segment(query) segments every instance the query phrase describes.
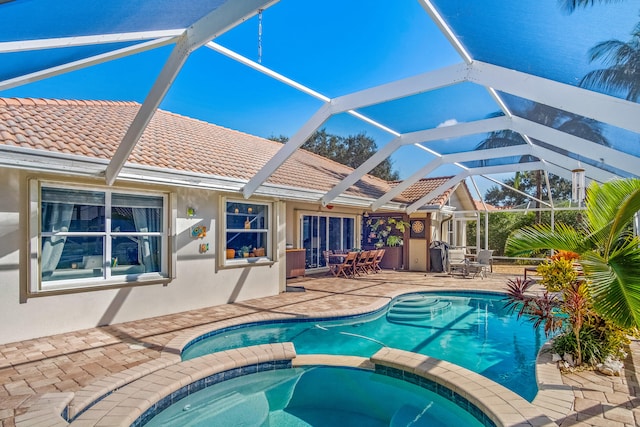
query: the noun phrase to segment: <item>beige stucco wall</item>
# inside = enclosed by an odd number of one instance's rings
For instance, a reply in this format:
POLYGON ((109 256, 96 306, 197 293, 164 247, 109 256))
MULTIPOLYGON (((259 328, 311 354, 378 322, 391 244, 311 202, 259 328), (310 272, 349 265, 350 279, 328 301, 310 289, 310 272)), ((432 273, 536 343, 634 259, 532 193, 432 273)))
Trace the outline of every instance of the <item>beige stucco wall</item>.
MULTIPOLYGON (((122 322, 276 294, 285 289, 284 262, 240 268, 221 268, 217 259, 219 250, 225 246, 218 241, 220 193, 199 189, 171 188, 177 198, 175 204, 177 215, 175 226, 176 267, 173 280, 166 284, 155 284, 94 291, 24 298, 28 272, 28 177, 36 177, 17 170, 0 168, 0 311, 2 318, 0 325, 0 344, 102 325, 122 322), (204 239, 195 239, 190 236, 190 225, 207 225, 208 233, 204 239), (199 243, 209 243, 210 251, 201 255, 199 243), (186 218, 187 206, 197 209, 194 218, 186 218)), ((280 221, 275 226, 273 250, 277 252, 276 260, 284 260, 286 205, 282 202, 274 202, 274 221, 280 221)))

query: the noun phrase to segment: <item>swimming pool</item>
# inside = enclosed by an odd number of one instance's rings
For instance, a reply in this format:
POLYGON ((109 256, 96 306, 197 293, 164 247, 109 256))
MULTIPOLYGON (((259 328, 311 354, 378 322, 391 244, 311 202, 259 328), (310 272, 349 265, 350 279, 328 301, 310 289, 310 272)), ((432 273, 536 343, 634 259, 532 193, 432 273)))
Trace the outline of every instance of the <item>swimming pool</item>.
POLYGON ((247 375, 220 383, 190 395, 156 415, 145 426, 150 427, 170 425, 191 426, 199 425, 250 426, 334 426, 339 425, 376 427, 389 426, 483 426, 488 420, 484 417, 484 424, 452 401, 415 384, 360 369, 322 366, 276 370, 247 375))
POLYGON ((393 300, 388 306, 369 315, 334 320, 324 319, 299 319, 231 328, 213 332, 194 341, 185 347, 182 356, 185 360, 217 351, 251 345, 292 341, 298 354, 338 354, 368 357, 384 346, 392 347, 431 356, 454 363, 476 372, 514 391, 529 401, 533 400, 537 392, 535 377, 535 361, 539 350, 546 340, 543 331, 533 329, 531 324, 512 315, 504 307, 503 301, 504 295, 478 292, 441 292, 404 295, 393 300))

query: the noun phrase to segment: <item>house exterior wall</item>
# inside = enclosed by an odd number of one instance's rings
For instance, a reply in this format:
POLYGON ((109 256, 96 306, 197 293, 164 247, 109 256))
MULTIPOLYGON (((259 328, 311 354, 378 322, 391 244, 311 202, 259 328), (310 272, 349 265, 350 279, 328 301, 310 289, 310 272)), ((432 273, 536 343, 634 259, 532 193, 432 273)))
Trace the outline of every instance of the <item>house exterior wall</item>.
MULTIPOLYGON (((409 239, 409 270, 414 271, 427 271, 427 259, 429 252, 428 248, 429 236, 428 230, 425 234, 425 238, 416 239, 416 238, 409 239)), ((425 221, 428 225, 427 214, 419 214, 417 215, 411 215, 410 220, 419 219, 425 221)))
MULTIPOLYGON (((427 228, 426 238, 422 239, 416 239, 414 238, 409 240, 409 270, 414 271, 427 271, 428 264, 427 260, 430 255, 429 248, 430 242, 437 241, 444 241, 448 243, 452 246, 466 247, 466 221, 457 221, 448 213, 440 211, 432 211, 430 215, 430 219, 431 227, 428 226, 427 213, 422 211, 418 211, 410 215, 410 220, 417 219, 426 220, 427 228), (448 231, 449 222, 452 222, 454 229, 453 237, 449 235, 448 231)), ((459 186, 449 199, 449 206, 456 208, 456 210, 470 210, 473 205, 473 201, 469 193, 459 186)))
POLYGON ((273 263, 237 268, 222 267, 218 257, 224 257, 224 234, 221 227, 221 193, 200 189, 156 187, 137 185, 126 188, 168 190, 175 197, 173 229, 175 254, 174 278, 166 283, 147 284, 124 287, 26 297, 29 274, 29 210, 28 191, 30 178, 62 179, 58 177, 42 177, 15 169, 2 169, 0 173, 0 311, 2 318, 0 325, 0 344, 103 325, 140 319, 277 294, 285 288, 284 257, 286 230, 286 203, 273 201, 273 263), (191 238, 191 225, 207 225, 207 235, 203 238, 191 238), (192 218, 186 215, 188 206, 195 208, 196 213, 192 218), (199 246, 203 243, 209 243, 209 250, 201 254, 199 246))

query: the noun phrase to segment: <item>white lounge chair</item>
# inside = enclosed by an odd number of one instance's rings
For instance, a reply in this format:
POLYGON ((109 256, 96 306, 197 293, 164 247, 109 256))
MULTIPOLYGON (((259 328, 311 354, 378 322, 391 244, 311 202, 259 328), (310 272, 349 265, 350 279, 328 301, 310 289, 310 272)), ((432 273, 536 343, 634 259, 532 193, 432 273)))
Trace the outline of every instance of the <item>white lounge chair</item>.
POLYGON ((469 265, 469 273, 473 275, 474 278, 480 275, 481 279, 487 276, 487 271, 492 272, 492 254, 493 250, 480 250, 477 255, 476 262, 471 262, 469 265))
POLYGON ((465 249, 450 249, 448 252, 448 273, 453 275, 454 274, 460 274, 466 277, 469 273, 468 266, 469 266, 469 262, 465 255, 465 249))

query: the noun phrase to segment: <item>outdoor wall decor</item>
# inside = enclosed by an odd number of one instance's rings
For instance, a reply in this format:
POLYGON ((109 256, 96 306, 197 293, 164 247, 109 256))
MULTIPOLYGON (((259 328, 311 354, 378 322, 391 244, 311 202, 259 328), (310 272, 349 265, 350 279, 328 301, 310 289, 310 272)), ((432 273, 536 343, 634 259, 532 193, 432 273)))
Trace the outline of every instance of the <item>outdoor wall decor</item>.
POLYGON ((194 226, 192 227, 191 228, 191 237, 194 238, 202 238, 206 237, 206 234, 207 230, 206 226, 194 226))
POLYGON ((363 247, 372 245, 377 248, 401 246, 404 242, 403 236, 405 231, 411 224, 401 218, 387 217, 377 217, 370 216, 365 222, 365 241, 363 247))
POLYGON ((426 237, 425 222, 426 221, 419 219, 421 220, 411 220, 410 234, 410 238, 416 238, 414 239, 424 238, 426 237))

